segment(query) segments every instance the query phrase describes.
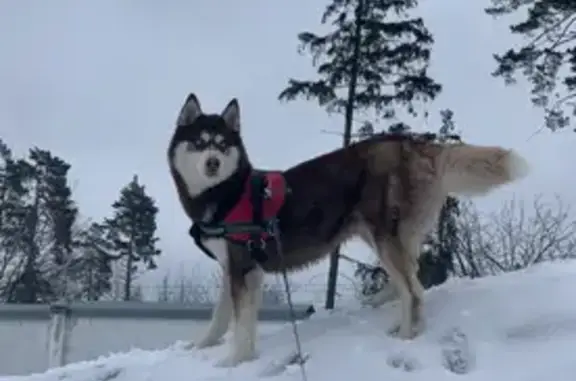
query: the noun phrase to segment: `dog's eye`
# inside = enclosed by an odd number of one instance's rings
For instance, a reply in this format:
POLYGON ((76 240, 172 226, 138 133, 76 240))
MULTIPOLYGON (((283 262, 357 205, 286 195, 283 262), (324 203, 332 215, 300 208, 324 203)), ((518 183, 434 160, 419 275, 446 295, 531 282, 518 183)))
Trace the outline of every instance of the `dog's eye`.
POLYGON ((228 155, 230 151, 230 147, 226 144, 222 142, 214 144, 215 148, 225 155, 228 155))
POLYGON ((205 146, 205 142, 201 139, 200 140, 199 138, 192 141, 189 141, 187 144, 187 149, 190 150, 195 150, 202 149, 203 146, 205 146))

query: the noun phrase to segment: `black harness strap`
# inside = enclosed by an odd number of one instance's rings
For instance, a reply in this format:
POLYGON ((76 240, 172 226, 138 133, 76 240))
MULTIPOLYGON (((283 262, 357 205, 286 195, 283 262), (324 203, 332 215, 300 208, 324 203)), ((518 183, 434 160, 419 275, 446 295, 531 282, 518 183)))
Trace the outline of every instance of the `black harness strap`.
MULTIPOLYGON (((256 226, 260 227, 263 232, 267 229, 264 225, 263 210, 263 204, 265 195, 266 183, 267 181, 265 176, 262 172, 258 172, 251 177, 251 194, 250 194, 252 209, 252 223, 256 226)), ((256 231, 250 234, 251 237, 248 246, 251 256, 255 260, 260 263, 266 262, 267 258, 265 251, 266 243, 261 236, 261 232, 256 232, 256 231)))
MULTIPOLYGON (((190 229, 189 228, 189 233, 194 240, 195 243, 200 250, 209 257, 214 260, 218 260, 214 254, 202 243, 202 238, 222 238, 226 236, 227 229, 222 228, 219 233, 215 233, 215 230, 211 230, 210 233, 203 231, 203 227, 199 223, 194 223, 190 229)), ((243 259, 244 264, 242 266, 242 275, 246 275, 256 267, 255 259, 252 254, 252 251, 248 248, 249 252, 249 256, 243 259)))
POLYGON ((204 254, 213 259, 213 260, 217 260, 216 256, 202 243, 202 233, 201 229, 198 224, 195 223, 194 222, 189 230, 189 234, 193 239, 198 248, 200 248, 204 254))

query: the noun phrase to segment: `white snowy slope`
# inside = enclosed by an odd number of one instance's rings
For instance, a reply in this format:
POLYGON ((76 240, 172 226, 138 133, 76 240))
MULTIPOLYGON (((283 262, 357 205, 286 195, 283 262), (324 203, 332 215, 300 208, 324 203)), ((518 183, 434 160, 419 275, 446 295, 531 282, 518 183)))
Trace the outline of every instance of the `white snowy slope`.
MULTIPOLYGON (((321 313, 301 325, 304 349, 310 356, 307 367, 309 381, 333 381, 359 379, 364 381, 441 380, 576 381, 576 261, 545 264, 520 272, 478 280, 455 280, 428 292, 426 298, 427 331, 413 342, 403 342, 389 337, 384 333, 396 316, 395 302, 377 309, 344 308, 331 314, 321 313)), ((198 381, 210 380, 245 381, 257 379, 272 361, 286 356, 294 348, 289 328, 260 339, 261 352, 260 359, 233 369, 214 368, 213 363, 224 355, 224 346, 200 352, 183 350, 182 343, 158 352, 136 351, 114 355, 94 361, 74 364, 37 375, 0 378, 1 381, 198 381)), ((300 379, 299 369, 291 365, 284 372, 267 379, 280 381, 300 379)))

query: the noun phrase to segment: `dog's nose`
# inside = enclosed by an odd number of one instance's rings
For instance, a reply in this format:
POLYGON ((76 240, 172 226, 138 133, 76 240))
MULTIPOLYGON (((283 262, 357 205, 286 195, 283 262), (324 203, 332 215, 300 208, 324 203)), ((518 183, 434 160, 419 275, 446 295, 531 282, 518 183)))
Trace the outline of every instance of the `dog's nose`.
POLYGON ((208 174, 215 174, 218 170, 220 166, 221 162, 220 161, 217 157, 209 157, 206 161, 205 166, 206 164, 206 169, 208 174))

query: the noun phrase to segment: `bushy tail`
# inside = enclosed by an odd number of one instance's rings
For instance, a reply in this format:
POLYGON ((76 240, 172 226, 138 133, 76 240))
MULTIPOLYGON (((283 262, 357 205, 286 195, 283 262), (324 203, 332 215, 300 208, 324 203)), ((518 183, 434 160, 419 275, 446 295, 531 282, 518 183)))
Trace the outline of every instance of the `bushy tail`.
POLYGON ((445 146, 442 150, 440 162, 444 169, 443 184, 449 193, 473 196, 485 194, 496 187, 516 181, 526 176, 529 172, 529 166, 526 160, 515 151, 498 147, 490 147, 462 144, 445 146))

